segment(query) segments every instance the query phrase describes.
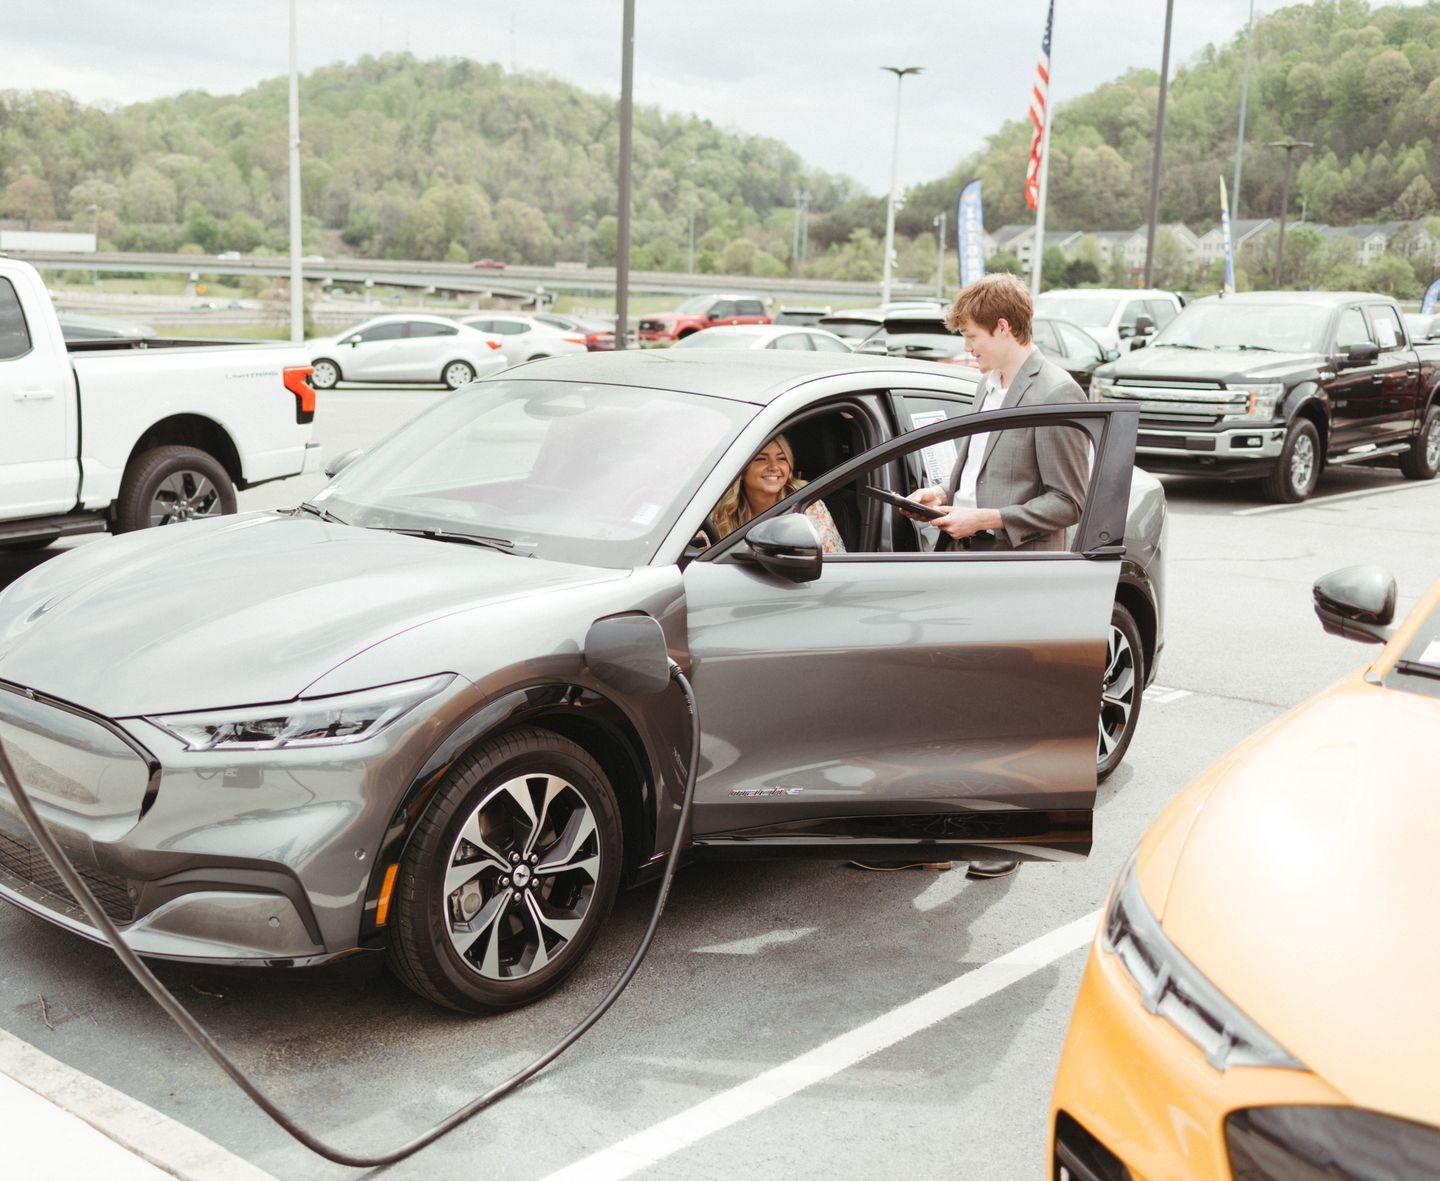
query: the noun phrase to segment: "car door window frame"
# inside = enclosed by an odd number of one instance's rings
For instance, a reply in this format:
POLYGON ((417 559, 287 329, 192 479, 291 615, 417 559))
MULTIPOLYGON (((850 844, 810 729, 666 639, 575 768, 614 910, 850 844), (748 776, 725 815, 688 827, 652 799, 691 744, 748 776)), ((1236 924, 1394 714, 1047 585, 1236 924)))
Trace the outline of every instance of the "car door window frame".
POLYGON ((1068 551, 1001 550, 906 552, 851 552, 825 555, 825 563, 896 561, 1088 560, 1122 557, 1138 423, 1138 406, 1118 403, 1075 403, 1011 408, 970 414, 899 434, 820 477, 723 538, 697 559, 701 561, 749 561, 749 554, 740 546, 749 530, 762 520, 803 510, 830 491, 864 473, 884 468, 889 475, 896 461, 909 452, 934 443, 1006 429, 1064 425, 1084 432, 1091 443, 1092 460, 1085 504, 1068 551), (1123 473, 1114 472, 1116 451, 1128 459, 1123 473))
POLYGON ((1339 310, 1336 318, 1334 336, 1334 352, 1348 348, 1350 344, 1365 343, 1377 343, 1367 317, 1360 305, 1348 305, 1339 310), (1347 316, 1353 313, 1358 318, 1365 333, 1363 340, 1341 342, 1341 328, 1347 316))
POLYGON ((34 351, 34 335, 30 329, 23 304, 14 285, 8 278, 0 277, 0 299, 5 299, 5 293, 9 292, 7 302, 13 301, 13 311, 18 320, 19 337, 23 338, 24 348, 20 351, 0 356, 0 362, 18 360, 24 358, 34 351))
POLYGON ((1382 354, 1408 348, 1408 340, 1404 324, 1393 308, 1384 304, 1365 304, 1365 317, 1368 321, 1372 338, 1379 348, 1382 354), (1395 342, 1387 345, 1383 342, 1380 327, 1382 322, 1394 328, 1395 342), (1383 319, 1388 314, 1388 319, 1383 319))

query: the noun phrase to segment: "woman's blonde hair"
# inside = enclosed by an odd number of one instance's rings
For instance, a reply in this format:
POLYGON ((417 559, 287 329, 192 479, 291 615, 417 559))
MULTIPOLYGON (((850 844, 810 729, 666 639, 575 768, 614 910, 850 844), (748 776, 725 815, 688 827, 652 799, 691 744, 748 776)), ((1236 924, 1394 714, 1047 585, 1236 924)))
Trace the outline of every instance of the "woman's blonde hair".
MULTIPOLYGON (((740 474, 721 497, 712 515, 712 520, 719 537, 723 537, 753 518, 756 514, 750 505, 744 491, 744 470, 740 474)), ((772 437, 765 445, 778 444, 785 456, 792 473, 781 491, 781 500, 808 483, 796 475, 794 452, 784 433, 772 437)))

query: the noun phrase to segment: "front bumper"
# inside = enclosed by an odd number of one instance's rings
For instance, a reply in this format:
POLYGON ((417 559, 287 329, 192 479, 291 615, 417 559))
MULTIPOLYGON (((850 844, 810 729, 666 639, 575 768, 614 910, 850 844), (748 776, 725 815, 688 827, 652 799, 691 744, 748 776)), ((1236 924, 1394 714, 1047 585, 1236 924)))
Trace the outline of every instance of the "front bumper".
MULTIPOLYGON (((119 723, 0 684, 0 731, 13 764, 52 832, 132 947, 143 955, 183 961, 245 965, 296 966, 316 963, 384 942, 384 931, 373 924, 378 857, 401 800, 450 718, 464 681, 459 678, 439 696, 368 741, 351 745, 226 753, 192 752, 164 731, 138 718, 119 723)), ((44 858, 8 793, 0 788, 0 898, 90 940, 102 938, 44 858)))
POLYGON ((1284 446, 1286 431, 1284 424, 1264 423, 1209 430, 1148 426, 1142 416, 1137 439, 1137 465, 1152 472, 1207 475, 1225 478, 1260 478, 1267 474, 1267 468, 1278 461, 1284 446))
POLYGON ((1347 1100, 1312 1072, 1264 1068, 1233 1068, 1222 1073, 1208 1065, 1199 1049, 1162 1018, 1145 1011, 1137 989, 1115 957, 1095 943, 1092 947, 1064 1046, 1051 1102, 1051 1181, 1233 1181, 1225 1147, 1224 1118, 1234 1109, 1273 1104, 1345 1104, 1347 1100))

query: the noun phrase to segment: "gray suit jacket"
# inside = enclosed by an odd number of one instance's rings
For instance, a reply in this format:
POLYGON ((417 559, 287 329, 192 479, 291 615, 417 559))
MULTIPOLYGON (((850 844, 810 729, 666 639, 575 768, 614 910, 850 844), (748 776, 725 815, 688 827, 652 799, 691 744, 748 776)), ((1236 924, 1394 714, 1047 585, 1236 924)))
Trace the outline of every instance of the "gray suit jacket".
MULTIPOLYGON (((977 507, 999 509, 1004 527, 997 535, 995 548, 1023 550, 1065 550, 1067 529, 1080 520, 1088 484, 1089 446, 1079 431, 1064 427, 1039 427, 991 432, 985 446, 985 455, 976 486, 977 507)), ((1086 396, 1071 376, 1034 349, 1021 367, 1000 408, 1086 402, 1086 396)), ((969 450, 969 437, 958 443, 958 459, 946 487, 948 501, 953 502, 969 450)), ((977 408, 993 378, 988 377, 977 393, 977 408)))

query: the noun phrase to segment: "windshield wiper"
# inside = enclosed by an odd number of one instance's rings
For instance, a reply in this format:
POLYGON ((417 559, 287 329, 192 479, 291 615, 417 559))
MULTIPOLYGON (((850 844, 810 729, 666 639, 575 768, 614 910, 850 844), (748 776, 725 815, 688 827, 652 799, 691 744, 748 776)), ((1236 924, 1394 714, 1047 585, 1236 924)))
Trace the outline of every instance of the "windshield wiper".
POLYGON ((514 542, 505 538, 450 532, 434 529, 415 529, 384 527, 377 526, 380 530, 407 536, 424 538, 430 540, 474 545, 492 549, 509 554, 517 554, 514 542))
POLYGON ((307 501, 301 503, 294 512, 304 511, 316 516, 323 520, 331 523, 348 524, 343 520, 326 509, 307 501))
POLYGON ((1432 679, 1440 680, 1440 666, 1422 662, 1402 659, 1396 662, 1395 668, 1400 672, 1432 679))
POLYGON ((1279 351, 1271 347, 1245 343, 1232 343, 1234 344, 1217 345, 1216 348, 1227 349, 1232 349, 1240 351, 1279 351))
POLYGON ((1205 346, 1201 346, 1189 343, 1173 342, 1158 342, 1150 347, 1154 348, 1159 347, 1181 349, 1200 351, 1206 351, 1205 346))

